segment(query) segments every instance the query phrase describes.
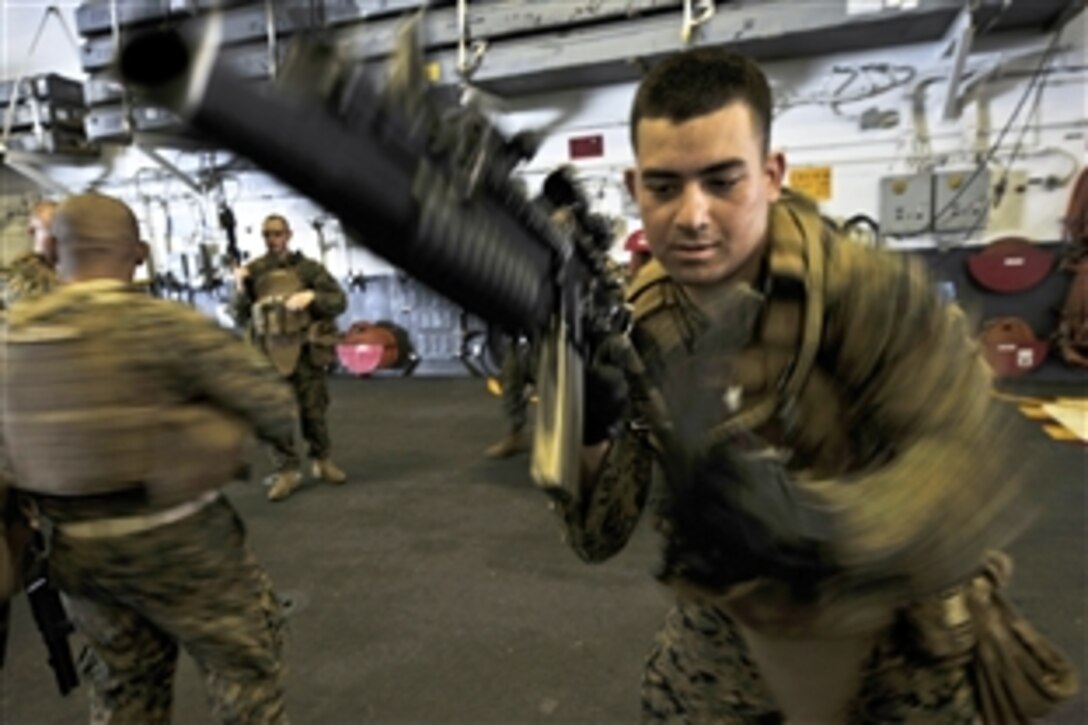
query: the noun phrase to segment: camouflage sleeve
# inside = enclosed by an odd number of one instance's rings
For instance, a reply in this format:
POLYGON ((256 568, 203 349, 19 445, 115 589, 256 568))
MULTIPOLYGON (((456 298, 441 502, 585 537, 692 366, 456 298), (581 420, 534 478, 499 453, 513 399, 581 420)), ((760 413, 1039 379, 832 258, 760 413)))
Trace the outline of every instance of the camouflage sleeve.
POLYGON ((568 542, 581 559, 587 562, 601 562, 617 554, 626 544, 636 527, 649 495, 653 466, 652 450, 642 434, 626 431, 612 445, 595 480, 583 486, 580 498, 559 507, 565 525, 568 542))
POLYGON ((876 252, 841 242, 832 245, 828 274, 829 285, 825 349, 835 350, 835 377, 846 387, 854 419, 877 426, 883 437, 902 449, 919 437, 941 431, 967 430, 985 416, 989 401, 990 376, 976 343, 971 339, 964 314, 939 298, 921 261, 885 252, 876 252))
POLYGON ((4 292, 5 303, 9 307, 17 301, 41 295, 51 290, 56 286, 57 280, 55 272, 45 264, 39 261, 37 257, 27 256, 13 262, 10 273, 6 281, 4 292))
POLYGON ((311 260, 307 260, 309 268, 306 273, 306 283, 315 293, 315 298, 310 308, 315 317, 324 320, 333 320, 347 309, 347 297, 340 285, 332 275, 320 264, 311 260))
POLYGON ((250 293, 261 271, 260 260, 254 260, 245 266, 249 271, 248 283, 244 285, 242 290, 235 290, 229 302, 229 310, 238 327, 246 328, 250 322, 254 300, 250 293))
POLYGON ((269 442, 279 442, 289 446, 295 422, 295 402, 291 389, 263 356, 198 312, 168 302, 148 323, 159 327, 158 334, 169 340, 169 344, 160 345, 165 355, 161 362, 171 373, 171 379, 179 381, 182 394, 199 399, 205 399, 249 422, 260 437, 269 442))
POLYGON ((997 408, 990 393, 991 376, 970 333, 964 314, 938 297, 920 261, 841 244, 831 253, 825 349, 850 406, 851 424, 875 430, 888 445, 890 455, 883 465, 847 479, 805 484, 821 511, 834 511, 837 521, 834 556, 857 581, 901 581, 918 592, 949 585, 976 568, 986 550, 1004 546, 1022 529, 1033 506, 1026 498, 1029 453, 1020 439, 1023 422, 1011 411, 997 408))

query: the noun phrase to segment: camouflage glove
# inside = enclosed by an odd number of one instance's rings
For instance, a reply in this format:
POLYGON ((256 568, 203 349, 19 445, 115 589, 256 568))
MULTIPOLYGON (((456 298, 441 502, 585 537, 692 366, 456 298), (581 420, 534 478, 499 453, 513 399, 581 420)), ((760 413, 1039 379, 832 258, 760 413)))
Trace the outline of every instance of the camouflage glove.
POLYGON ((627 408, 629 393, 629 387, 621 360, 627 342, 618 336, 612 336, 604 340, 594 353, 592 363, 585 369, 584 398, 585 407, 583 427, 583 443, 588 446, 600 443, 612 437, 615 429, 622 419, 627 408))

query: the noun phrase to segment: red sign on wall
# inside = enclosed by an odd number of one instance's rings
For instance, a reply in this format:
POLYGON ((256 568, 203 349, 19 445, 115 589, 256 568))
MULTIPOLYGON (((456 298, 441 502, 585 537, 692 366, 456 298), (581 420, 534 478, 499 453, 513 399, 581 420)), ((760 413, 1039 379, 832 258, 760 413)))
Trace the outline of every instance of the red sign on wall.
POLYGON ((568 142, 570 159, 577 159, 599 157, 604 156, 603 139, 603 135, 598 135, 575 137, 569 138, 568 142))

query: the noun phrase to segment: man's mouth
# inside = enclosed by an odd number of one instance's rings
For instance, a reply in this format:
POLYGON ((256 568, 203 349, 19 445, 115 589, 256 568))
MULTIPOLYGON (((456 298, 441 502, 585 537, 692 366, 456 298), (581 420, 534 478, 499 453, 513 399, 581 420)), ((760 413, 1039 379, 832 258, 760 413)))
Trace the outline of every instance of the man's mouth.
POLYGON ((673 245, 670 249, 671 255, 680 260, 685 261, 699 261, 710 258, 714 255, 716 249, 716 245, 712 243, 684 243, 673 245))

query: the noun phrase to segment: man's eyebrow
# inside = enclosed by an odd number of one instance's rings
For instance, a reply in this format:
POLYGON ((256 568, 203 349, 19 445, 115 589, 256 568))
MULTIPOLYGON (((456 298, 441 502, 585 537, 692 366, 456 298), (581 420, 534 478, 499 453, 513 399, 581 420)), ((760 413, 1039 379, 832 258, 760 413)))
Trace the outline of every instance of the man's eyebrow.
MULTIPOLYGON (((715 163, 700 169, 696 172, 695 176, 710 176, 741 169, 746 165, 743 159, 729 159, 724 161, 715 163)), ((672 169, 650 167, 641 172, 642 178, 659 179, 677 179, 686 175, 672 169)))

